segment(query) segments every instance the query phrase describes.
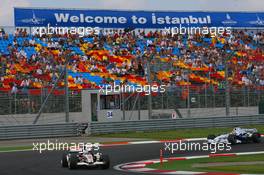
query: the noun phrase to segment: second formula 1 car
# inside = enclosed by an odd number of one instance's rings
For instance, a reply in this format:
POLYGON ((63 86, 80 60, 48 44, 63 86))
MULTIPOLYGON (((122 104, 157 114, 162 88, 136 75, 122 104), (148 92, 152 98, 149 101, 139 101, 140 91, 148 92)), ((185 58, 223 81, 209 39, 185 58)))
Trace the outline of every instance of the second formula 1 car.
POLYGON ((234 128, 232 132, 227 134, 217 135, 219 136, 212 135, 208 135, 207 140, 208 144, 212 144, 223 143, 227 144, 228 143, 232 144, 232 145, 240 143, 247 143, 251 142, 260 143, 261 141, 261 135, 262 134, 258 133, 257 129, 250 129, 237 127, 235 128, 234 128))

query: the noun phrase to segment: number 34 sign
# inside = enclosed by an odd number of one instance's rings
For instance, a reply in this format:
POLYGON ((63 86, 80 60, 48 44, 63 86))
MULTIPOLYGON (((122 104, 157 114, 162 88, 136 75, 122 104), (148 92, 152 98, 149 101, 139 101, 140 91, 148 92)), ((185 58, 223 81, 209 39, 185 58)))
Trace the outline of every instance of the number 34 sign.
POLYGON ((113 116, 113 111, 107 111, 107 118, 112 118, 113 116))

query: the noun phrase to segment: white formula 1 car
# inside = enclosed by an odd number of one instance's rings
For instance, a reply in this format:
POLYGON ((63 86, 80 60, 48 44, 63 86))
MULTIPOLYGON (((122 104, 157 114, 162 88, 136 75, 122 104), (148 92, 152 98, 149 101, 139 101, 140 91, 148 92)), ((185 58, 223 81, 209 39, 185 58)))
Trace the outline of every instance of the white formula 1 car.
POLYGON ((216 136, 214 135, 209 135, 207 138, 207 140, 208 144, 212 144, 223 143, 227 144, 228 143, 234 144, 243 143, 247 143, 251 142, 260 143, 261 141, 261 135, 262 134, 258 133, 257 129, 250 129, 235 127, 232 132, 228 134, 224 134, 216 136))
POLYGON ((102 169, 108 169, 110 166, 110 160, 108 156, 109 155, 103 155, 102 153, 98 152, 96 152, 92 146, 90 147, 84 146, 81 148, 77 148, 71 149, 67 152, 64 152, 62 156, 61 163, 62 167, 67 167, 70 169, 75 169, 81 166, 92 167, 99 167, 102 169))

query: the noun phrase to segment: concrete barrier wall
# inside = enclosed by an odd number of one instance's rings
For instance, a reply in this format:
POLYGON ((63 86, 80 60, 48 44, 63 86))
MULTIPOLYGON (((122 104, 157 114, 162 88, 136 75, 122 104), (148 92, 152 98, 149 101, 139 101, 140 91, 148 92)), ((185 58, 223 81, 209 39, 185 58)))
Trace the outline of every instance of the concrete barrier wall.
POLYGON ((0 126, 0 140, 15 139, 38 138, 61 137, 70 136, 77 136, 81 135, 81 133, 87 126, 87 124, 73 123, 57 123, 55 124, 34 124, 26 125, 18 125, 0 126))
MULTIPOLYGON (((196 117, 194 118, 201 117, 222 117, 226 115, 226 113, 225 108, 191 108, 191 117, 196 117)), ((98 120, 99 122, 112 121, 121 121, 123 118, 123 111, 120 110, 102 110, 98 112, 98 120), (107 118, 107 113, 108 111, 112 111, 113 113, 113 117, 111 118, 107 118)), ((254 115, 258 114, 258 107, 241 107, 235 108, 237 107, 233 107, 231 108, 230 109, 230 115, 233 116, 241 116, 254 115)), ((162 115, 166 114, 170 118, 173 112, 174 114, 174 109, 167 109, 165 110, 153 110, 152 115, 156 118, 162 118, 162 115)), ((125 114, 125 120, 138 120, 139 118, 138 111, 136 110, 134 111, 126 111, 125 114)), ((141 110, 140 113, 140 119, 143 120, 147 120, 148 118, 148 110, 141 110)), ((179 109, 179 110, 182 115, 182 117, 186 118, 187 116, 188 109, 184 108, 185 109, 179 109)))
MULTIPOLYGON (((3 125, 15 125, 28 124, 32 124, 37 114, 18 114, 14 115, 0 115, 0 126, 3 125)), ((38 124, 61 123, 65 122, 65 113, 42 113, 37 123, 38 124)), ((83 114, 80 112, 73 112, 75 113, 70 113, 70 122, 87 122, 87 119, 83 118, 83 114)))
MULTIPOLYGON (((18 114, 16 115, 0 115, 0 125, 32 124, 37 114, 18 114)), ((225 108, 191 108, 191 117, 197 118, 198 117, 221 117, 225 116, 225 108)), ((99 110, 98 113, 98 121, 100 122, 123 121, 123 110, 99 110), (107 117, 107 112, 112 111, 113 116, 110 118, 107 117)), ((59 123, 65 122, 65 113, 42 113, 37 124, 59 123)), ((239 116, 254 115, 258 114, 258 107, 240 107, 236 108, 230 108, 230 116, 239 116)), ((70 122, 91 122, 91 115, 86 111, 82 112, 76 112, 70 113, 70 122)), ((172 109, 168 109, 164 110, 153 110, 153 114, 154 118, 165 118, 161 116, 166 115, 165 119, 166 118, 171 118, 171 114, 175 111, 172 109)), ((133 111, 125 111, 125 120, 132 120, 134 121, 139 119, 138 111, 137 110, 133 111)), ((140 120, 149 120, 148 114, 148 110, 140 110, 140 120)), ((186 118, 188 109, 179 109, 183 117, 186 118)))

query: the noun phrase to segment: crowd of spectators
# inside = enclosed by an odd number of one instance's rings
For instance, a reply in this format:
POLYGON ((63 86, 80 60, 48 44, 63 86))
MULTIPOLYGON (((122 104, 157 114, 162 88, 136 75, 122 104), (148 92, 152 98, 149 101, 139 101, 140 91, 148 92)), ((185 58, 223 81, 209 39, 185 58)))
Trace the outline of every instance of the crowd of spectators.
MULTIPOLYGON (((87 72, 95 76, 99 76, 103 79, 102 83, 111 83, 118 79, 123 83, 129 82, 142 84, 147 83, 147 76, 158 83, 186 85, 187 79, 192 85, 211 84, 216 86, 224 80, 224 76, 225 65, 228 65, 228 75, 230 83, 235 86, 264 87, 264 32, 260 31, 235 30, 229 35, 225 34, 215 37, 208 35, 197 34, 193 35, 172 35, 161 30, 104 30, 98 35, 93 34, 83 37, 68 34, 62 35, 55 34, 51 35, 33 36, 28 33, 26 29, 17 28, 13 34, 7 34, 4 30, 0 30, 0 58, 1 62, 0 79, 0 89, 15 92, 19 89, 25 90, 35 88, 48 87, 52 87, 56 81, 60 87, 64 87, 63 72, 65 63, 68 62, 68 70, 73 73, 87 72), (167 70, 156 69, 161 65, 172 65, 167 70), (147 69, 149 63, 153 70, 149 76, 147 69)), ((72 88, 97 88, 99 84, 78 74, 78 76, 69 76, 69 86, 72 88)))

